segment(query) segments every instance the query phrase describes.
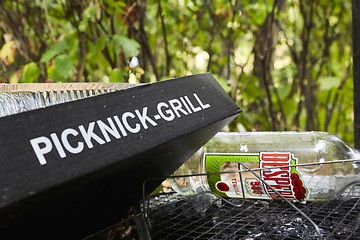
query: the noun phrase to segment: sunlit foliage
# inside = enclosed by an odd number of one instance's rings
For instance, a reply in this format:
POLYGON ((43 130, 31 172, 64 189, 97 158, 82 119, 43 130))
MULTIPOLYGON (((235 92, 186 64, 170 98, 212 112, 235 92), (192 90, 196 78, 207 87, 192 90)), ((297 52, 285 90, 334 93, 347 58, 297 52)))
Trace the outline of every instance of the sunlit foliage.
POLYGON ((230 131, 279 130, 319 130, 335 133, 351 144, 353 140, 351 9, 351 0, 242 0, 152 0, 129 0, 125 1, 109 0, 2 0, 0 4, 0 82, 12 83, 27 82, 84 82, 153 82, 195 73, 211 72, 228 93, 244 111, 229 127, 230 131))

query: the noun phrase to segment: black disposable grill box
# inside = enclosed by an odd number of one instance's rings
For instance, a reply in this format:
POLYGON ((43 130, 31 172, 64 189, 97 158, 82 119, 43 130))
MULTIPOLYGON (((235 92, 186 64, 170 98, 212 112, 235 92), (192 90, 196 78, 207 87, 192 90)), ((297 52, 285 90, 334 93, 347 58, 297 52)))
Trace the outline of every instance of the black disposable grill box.
MULTIPOLYGON (((140 86, 70 102, 64 103, 0 118, 0 238, 27 239, 81 239, 115 223, 125 215, 131 206, 142 198, 142 185, 145 179, 164 177, 170 175, 197 150, 241 112, 238 107, 210 74, 200 74, 140 86)), ((147 188, 147 195, 160 184, 160 180, 147 188)))

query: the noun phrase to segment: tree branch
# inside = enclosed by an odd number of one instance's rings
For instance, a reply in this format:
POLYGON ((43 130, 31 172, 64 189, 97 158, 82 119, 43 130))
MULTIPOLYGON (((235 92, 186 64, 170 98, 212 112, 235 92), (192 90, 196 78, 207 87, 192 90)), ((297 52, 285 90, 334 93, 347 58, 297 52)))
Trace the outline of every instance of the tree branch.
POLYGON ((166 71, 166 75, 169 76, 170 74, 170 67, 171 57, 169 53, 168 47, 167 36, 166 29, 163 12, 162 9, 161 0, 158 0, 158 9, 161 21, 162 32, 163 34, 164 44, 164 48, 166 59, 166 66, 165 64, 166 71))
MULTIPOLYGON (((345 85, 347 80, 349 77, 351 70, 351 64, 349 64, 346 70, 345 76, 342 79, 338 89, 336 91, 334 99, 330 108, 331 109, 328 109, 327 104, 325 104, 326 108, 325 114, 326 112, 325 123, 325 131, 328 131, 329 126, 331 122, 331 121, 334 111, 335 108, 338 103, 338 99, 341 92, 341 91, 345 85)), ((329 91, 327 99, 327 103, 329 102, 331 91, 329 91)))

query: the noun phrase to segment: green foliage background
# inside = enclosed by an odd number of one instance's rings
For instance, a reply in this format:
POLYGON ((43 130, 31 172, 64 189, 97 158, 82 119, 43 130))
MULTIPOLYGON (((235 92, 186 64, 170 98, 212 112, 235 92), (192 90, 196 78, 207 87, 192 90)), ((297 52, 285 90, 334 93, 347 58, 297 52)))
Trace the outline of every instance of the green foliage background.
POLYGON ((353 122, 351 8, 351 0, 163 0, 129 0, 125 1, 109 0, 2 0, 0 4, 0 82, 8 83, 35 82, 152 82, 196 73, 211 72, 244 112, 229 127, 229 131, 290 130, 321 130, 336 134, 353 145, 353 122))

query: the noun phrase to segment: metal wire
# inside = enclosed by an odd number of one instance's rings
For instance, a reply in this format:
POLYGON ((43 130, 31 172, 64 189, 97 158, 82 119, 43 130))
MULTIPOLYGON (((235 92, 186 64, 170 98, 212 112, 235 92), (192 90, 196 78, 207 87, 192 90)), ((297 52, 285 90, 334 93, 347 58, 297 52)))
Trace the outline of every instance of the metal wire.
MULTIPOLYGON (((275 237, 279 239, 293 239, 290 235, 298 236, 294 239, 302 238, 307 239, 325 239, 339 235, 343 236, 337 239, 357 239, 353 232, 357 232, 360 225, 360 188, 356 186, 346 191, 342 196, 342 200, 338 200, 319 202, 309 202, 306 204, 297 206, 285 198, 256 174, 255 171, 278 168, 279 167, 255 168, 251 169, 241 163, 244 169, 236 171, 169 176, 161 178, 147 179, 143 185, 143 199, 142 210, 150 235, 155 239, 223 239, 222 235, 227 239, 241 239, 238 237, 243 237, 248 240, 253 239, 262 239, 275 237), (166 203, 156 205, 156 201, 159 201, 159 196, 150 202, 150 196, 145 195, 147 182, 161 179, 170 178, 192 177, 236 173, 240 173, 240 177, 242 172, 250 172, 259 180, 279 196, 287 205, 280 201, 271 201, 244 199, 225 199, 211 192, 207 191, 197 195, 184 197, 173 193, 174 198, 166 201, 166 203), (269 214, 276 214, 281 219, 285 218, 288 222, 271 221, 271 219, 260 219, 261 224, 252 219, 254 214, 264 215, 264 213, 269 214), (353 218, 354 213, 357 216, 354 229, 349 233, 345 233, 346 228, 338 226, 348 225, 348 218, 353 218), (221 215, 220 212, 225 212, 224 221, 216 222, 215 224, 211 224, 202 218, 209 218, 214 222, 214 214, 221 215), (209 214, 209 217, 204 216, 197 218, 188 212, 195 211, 204 207, 202 214, 209 214), (265 225, 274 223, 280 226, 272 226, 272 229, 276 229, 280 233, 264 231, 265 225), (168 206, 173 206, 173 205, 181 207, 173 207, 170 212, 175 214, 165 215, 162 208, 169 210, 168 206), (331 214, 338 214, 344 207, 348 210, 343 215, 335 217, 331 214), (165 227, 161 220, 167 223, 174 221, 174 225, 165 227), (319 220, 318 214, 324 215, 324 207, 329 212, 319 220), (277 205, 275 210, 270 210, 269 206, 273 203, 277 205), (208 211, 215 206, 218 210, 214 212, 208 211), (336 221, 336 226, 335 224, 329 226, 329 221, 336 221), (183 219, 187 213, 190 220, 183 219), (311 223, 312 229, 303 221, 311 223), (164 214, 164 219, 157 214, 164 214), (333 207, 327 209, 327 204, 333 207), (252 213, 245 210, 250 208, 252 213), (282 234, 284 238, 278 237, 282 234), (198 197, 198 201, 194 200, 198 197), (310 206, 318 206, 313 208, 310 206), (308 210, 312 208, 312 212, 308 210), (182 216, 179 220, 178 216, 182 216), (289 205, 293 211, 290 210, 289 205), (263 230, 258 231, 259 228, 263 230)), ((330 164, 352 162, 359 162, 359 159, 348 159, 323 162, 291 165, 281 167, 293 167, 330 164)), ((243 190, 243 185, 241 180, 241 186, 243 190)))
MULTIPOLYGON (((235 208, 226 204, 222 204, 220 200, 212 200, 208 205, 203 202, 209 199, 203 196, 195 195, 183 198, 175 193, 170 194, 164 194, 154 197, 154 201, 151 201, 148 222, 148 227, 152 239, 272 239, 320 239, 312 226, 296 211, 280 201, 246 200, 245 204, 239 208, 235 208)), ((298 207, 318 225, 323 239, 360 239, 359 219, 360 215, 360 204, 358 198, 351 198, 321 202, 309 202, 305 205, 300 204, 298 207)), ((230 201, 236 201, 235 198, 230 201)))
MULTIPOLYGON (((265 185, 278 195, 279 197, 293 208, 301 215, 305 218, 314 226, 315 230, 318 235, 320 240, 322 240, 323 239, 321 235, 320 230, 316 223, 303 212, 287 199, 277 192, 276 189, 271 186, 259 176, 252 170, 245 165, 241 163, 240 164, 253 174, 259 180, 265 185)), ((243 185, 242 182, 241 185, 243 185)))

